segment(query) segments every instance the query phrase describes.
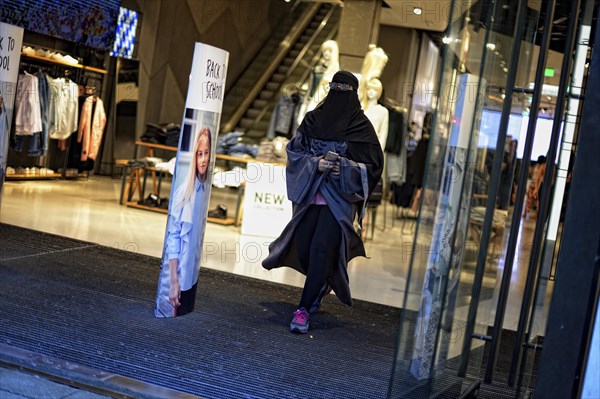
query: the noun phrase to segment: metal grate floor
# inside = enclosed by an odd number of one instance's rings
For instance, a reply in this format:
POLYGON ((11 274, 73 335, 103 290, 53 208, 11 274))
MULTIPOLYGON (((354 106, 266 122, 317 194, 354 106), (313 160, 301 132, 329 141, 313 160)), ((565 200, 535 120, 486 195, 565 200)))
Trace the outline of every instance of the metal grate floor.
POLYGON ((16 347, 207 398, 385 398, 392 366, 399 309, 358 301, 353 308, 342 306, 332 297, 326 299, 322 313, 313 318, 310 335, 299 336, 288 333, 288 323, 300 293, 296 288, 205 269, 201 272, 195 313, 173 319, 157 319, 152 315, 158 268, 158 259, 26 230, 0 224, 2 235, 9 234, 10 242, 0 264, 0 342, 16 347), (37 243, 29 248, 18 243, 37 243))

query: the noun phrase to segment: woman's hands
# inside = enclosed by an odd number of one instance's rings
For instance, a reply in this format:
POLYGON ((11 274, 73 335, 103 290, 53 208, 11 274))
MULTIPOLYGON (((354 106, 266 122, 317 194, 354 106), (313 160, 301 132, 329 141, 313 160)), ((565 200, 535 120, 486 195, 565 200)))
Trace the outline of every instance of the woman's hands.
POLYGON ((319 172, 324 172, 328 170, 330 170, 335 174, 339 174, 339 162, 337 161, 329 161, 323 158, 322 157, 319 161, 318 168, 319 172))

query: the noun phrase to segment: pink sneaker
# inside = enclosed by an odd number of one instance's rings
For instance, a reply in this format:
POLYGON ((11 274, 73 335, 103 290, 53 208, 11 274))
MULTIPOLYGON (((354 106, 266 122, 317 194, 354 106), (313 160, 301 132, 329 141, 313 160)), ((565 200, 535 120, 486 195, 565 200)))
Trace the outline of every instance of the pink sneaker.
POLYGON ((303 334, 307 333, 309 328, 309 314, 305 308, 300 308, 294 312, 293 318, 290 324, 290 331, 294 333, 298 333, 303 334))

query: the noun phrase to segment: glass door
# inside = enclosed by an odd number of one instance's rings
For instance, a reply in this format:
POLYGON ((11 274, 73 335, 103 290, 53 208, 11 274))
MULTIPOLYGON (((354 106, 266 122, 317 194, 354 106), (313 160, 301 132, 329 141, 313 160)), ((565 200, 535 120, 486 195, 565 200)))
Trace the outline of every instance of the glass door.
MULTIPOLYGON (((518 7, 512 2, 502 1, 454 1, 443 41, 440 76, 433 118, 429 137, 426 165, 415 238, 407 281, 395 361, 388 397, 427 398, 442 394, 457 397, 466 392, 481 378, 484 340, 471 339, 473 336, 487 337, 496 290, 507 228, 510 198, 516 162, 516 141, 510 132, 519 131, 523 97, 516 94, 503 122, 502 117, 511 61, 523 54, 514 65, 512 84, 528 75, 532 55, 531 46, 537 18, 522 18, 521 31, 525 43, 519 43, 515 58, 514 41, 518 7)), ((530 11, 523 4, 525 16, 530 11)))
POLYGON ((576 29, 575 55, 573 59, 565 101, 566 106, 564 114, 560 119, 560 140, 556 153, 556 159, 545 161, 555 163, 556 170, 551 179, 552 196, 547 215, 542 221, 538 219, 538 223, 544 223, 543 238, 536 282, 533 288, 533 297, 530 315, 525 333, 522 360, 515 371, 517 386, 521 397, 527 397, 535 388, 537 370, 543 347, 551 299, 553 294, 554 282, 560 274, 556 268, 562 235, 562 229, 568 197, 571 176, 579 131, 579 123, 583 109, 583 101, 588 73, 587 65, 591 52, 590 39, 595 1, 581 1, 580 25, 576 29))

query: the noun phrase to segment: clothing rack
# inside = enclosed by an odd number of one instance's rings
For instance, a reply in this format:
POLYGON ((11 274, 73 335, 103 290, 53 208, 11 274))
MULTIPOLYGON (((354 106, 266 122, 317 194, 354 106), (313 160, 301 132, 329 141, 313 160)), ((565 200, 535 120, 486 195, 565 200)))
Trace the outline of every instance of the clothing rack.
MULTIPOLYGON (((19 71, 34 74, 38 72, 44 72, 55 78, 63 77, 69 79, 77 84, 86 84, 92 80, 94 84, 89 86, 95 88, 92 94, 96 95, 98 88, 101 93, 104 81, 104 77, 109 71, 100 68, 90 67, 80 64, 70 64, 63 61, 26 53, 21 53, 21 57, 19 67, 19 71)), ((6 175, 6 180, 32 180, 54 178, 59 177, 63 179, 75 177, 89 177, 89 172, 81 173, 75 175, 67 174, 70 148, 73 135, 66 140, 67 146, 63 152, 62 167, 62 173, 57 173, 42 175, 26 175, 20 174, 6 175)), ((19 154, 16 158, 23 164, 31 164, 30 158, 36 158, 41 162, 36 162, 36 166, 41 166, 48 167, 50 162, 50 158, 56 155, 57 149, 49 149, 47 154, 37 157, 33 157, 19 154), (28 162, 21 162, 25 160, 26 158, 28 162)))

